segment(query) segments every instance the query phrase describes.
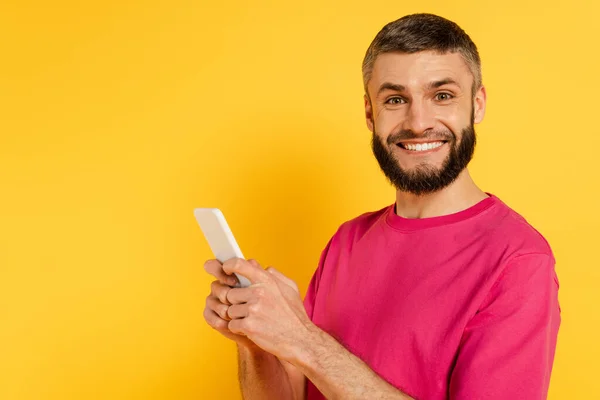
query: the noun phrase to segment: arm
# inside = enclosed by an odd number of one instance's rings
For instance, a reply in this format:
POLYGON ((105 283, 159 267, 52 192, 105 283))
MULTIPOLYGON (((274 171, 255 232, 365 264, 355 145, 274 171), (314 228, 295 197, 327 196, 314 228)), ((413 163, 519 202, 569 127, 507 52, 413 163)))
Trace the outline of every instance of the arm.
POLYGON ((554 259, 548 254, 528 254, 517 257, 507 265, 474 316, 466 327, 460 344, 456 363, 450 379, 450 398, 454 400, 471 399, 546 399, 555 351, 557 336, 561 318, 558 300, 558 281, 554 269, 554 259))
POLYGON ((311 334, 306 336, 306 342, 301 346, 304 350, 292 361, 299 369, 321 392, 328 399, 360 400, 364 399, 407 400, 413 399, 394 387, 376 374, 361 360, 347 350, 332 337, 313 325, 310 329, 311 334))
POLYGON ((249 400, 255 399, 300 400, 305 399, 305 376, 296 368, 292 365, 284 361, 279 360, 276 356, 266 352, 259 348, 252 349, 244 346, 238 346, 238 368, 240 383, 240 388, 244 399, 249 400))
MULTIPOLYGON (((245 336, 266 352, 274 355, 283 363, 288 362, 297 368, 301 374, 309 378, 328 399, 390 399, 407 400, 411 398, 383 380, 363 362, 348 351, 333 338, 321 330, 311 322, 307 315, 294 283, 273 268, 264 270, 243 260, 238 259, 224 263, 223 268, 228 273, 235 272, 247 277, 253 284, 247 288, 234 288, 227 293, 227 300, 232 303, 228 312, 232 319, 228 325, 229 331, 245 336)), ((262 370, 263 373, 281 373, 278 366, 270 370, 262 370)), ((245 371, 244 377, 252 379, 252 375, 245 371)))

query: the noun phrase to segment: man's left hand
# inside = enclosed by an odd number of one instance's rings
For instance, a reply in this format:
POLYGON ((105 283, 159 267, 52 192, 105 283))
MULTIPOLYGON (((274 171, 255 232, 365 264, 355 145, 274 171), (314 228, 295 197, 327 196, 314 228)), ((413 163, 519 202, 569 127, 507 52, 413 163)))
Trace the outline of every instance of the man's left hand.
POLYGON ((227 300, 232 304, 226 312, 231 319, 228 327, 231 332, 247 336, 253 342, 264 350, 282 359, 290 362, 298 357, 304 343, 311 330, 312 323, 307 315, 295 283, 278 271, 271 267, 265 270, 254 260, 245 260, 237 258, 225 262, 222 269, 228 274, 237 273, 248 278, 252 284, 246 288, 234 288, 228 291, 227 300))

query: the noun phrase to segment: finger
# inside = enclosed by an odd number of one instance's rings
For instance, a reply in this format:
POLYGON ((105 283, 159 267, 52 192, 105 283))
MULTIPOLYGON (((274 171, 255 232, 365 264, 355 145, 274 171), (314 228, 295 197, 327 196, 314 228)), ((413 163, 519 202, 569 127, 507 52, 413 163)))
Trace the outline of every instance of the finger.
POLYGON ((253 259, 248 259, 247 261, 254 266, 258 268, 262 268, 258 262, 257 260, 253 259))
POLYGON ((299 290, 297 285, 294 281, 283 274, 277 270, 273 267, 269 267, 265 270, 281 282, 289 286, 298 292, 299 290))
POLYGON ((234 258, 226 261, 223 265, 223 271, 227 274, 231 274, 236 273, 245 277, 249 279, 252 284, 257 283, 265 282, 269 280, 269 276, 261 266, 255 261, 251 262, 243 259, 238 258, 234 258))
POLYGON ((232 319, 232 320, 228 322, 227 328, 228 328, 230 332, 240 335, 246 336, 247 320, 243 318, 239 319, 232 319))
POLYGON ((222 303, 226 305, 230 305, 231 303, 227 300, 227 296, 230 289, 231 291, 231 287, 227 285, 225 285, 218 281, 213 281, 211 284, 211 294, 217 298, 222 303))
POLYGON ((246 304, 235 304, 231 306, 228 307, 227 313, 229 317, 230 320, 236 319, 243 318, 247 317, 249 314, 249 305, 245 303, 246 304))
POLYGON ((227 293, 227 300, 229 304, 238 304, 252 302, 256 302, 256 300, 264 295, 265 288, 262 285, 260 286, 252 286, 245 288, 234 288, 230 289, 227 293))
POLYGON ((204 269, 211 275, 218 279, 221 283, 226 284, 231 286, 235 286, 238 282, 236 277, 231 275, 224 272, 223 268, 223 264, 217 260, 213 259, 207 261, 204 265, 204 269))
POLYGON ((212 295, 207 297, 206 302, 206 307, 213 311, 221 318, 225 320, 229 320, 231 319, 228 315, 228 310, 229 306, 222 303, 219 299, 212 295))
POLYGON ((207 308, 205 308, 204 313, 204 317, 209 326, 210 326, 214 329, 221 331, 226 331, 228 328, 228 321, 226 321, 221 318, 213 311, 207 308))

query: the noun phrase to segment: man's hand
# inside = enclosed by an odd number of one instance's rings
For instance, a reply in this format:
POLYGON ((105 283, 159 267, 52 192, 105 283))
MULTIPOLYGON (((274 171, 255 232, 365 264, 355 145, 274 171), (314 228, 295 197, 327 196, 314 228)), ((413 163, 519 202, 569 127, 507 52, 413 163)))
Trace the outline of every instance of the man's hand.
POLYGON ((218 279, 212 282, 210 295, 206 298, 206 305, 204 311, 204 317, 207 323, 226 337, 247 348, 252 349, 257 346, 246 337, 232 332, 228 329, 228 324, 231 319, 227 314, 228 309, 231 304, 227 299, 227 294, 238 281, 236 277, 231 273, 228 274, 223 271, 223 265, 217 260, 209 260, 204 265, 205 270, 211 275, 218 279))
POLYGON ((359 399, 376 398, 407 400, 411 398, 381 378, 361 360, 346 349, 332 337, 312 323, 306 313, 296 284, 273 268, 263 269, 255 260, 232 259, 222 264, 217 261, 210 261, 205 264, 206 270, 218 279, 212 286, 204 314, 208 323, 227 337, 253 351, 240 353, 240 374, 242 389, 245 398, 288 398, 301 399, 305 398, 306 379, 310 379, 327 398, 359 399), (233 272, 249 278, 251 285, 246 288, 231 288, 236 282, 233 272))
POLYGON ((235 272, 248 278, 252 284, 246 288, 233 288, 228 290, 223 300, 231 304, 225 314, 231 319, 228 324, 229 332, 245 336, 261 348, 283 360, 290 361, 298 357, 304 342, 308 339, 312 323, 306 313, 296 284, 272 267, 265 270, 254 260, 233 259, 226 261, 223 265, 223 272, 228 276, 235 272))

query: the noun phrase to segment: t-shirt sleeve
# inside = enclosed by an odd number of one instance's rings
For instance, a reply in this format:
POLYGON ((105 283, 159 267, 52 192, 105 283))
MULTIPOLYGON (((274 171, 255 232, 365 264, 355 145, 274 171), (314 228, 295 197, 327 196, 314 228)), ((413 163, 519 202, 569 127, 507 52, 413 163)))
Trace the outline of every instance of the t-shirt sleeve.
POLYGON ((312 277, 307 290, 304 300, 304 306, 308 316, 312 320, 313 316, 313 312, 319 286, 320 281, 329 249, 334 238, 330 239, 330 240, 321 254, 318 266, 312 277))
POLYGON ((516 257, 510 262, 492 288, 478 311, 465 328, 459 348, 456 363, 451 375, 449 393, 451 400, 478 399, 499 399, 516 398, 525 400, 546 399, 555 351, 558 331, 561 319, 558 298, 559 283, 555 272, 553 256, 545 254, 529 254, 516 257))

